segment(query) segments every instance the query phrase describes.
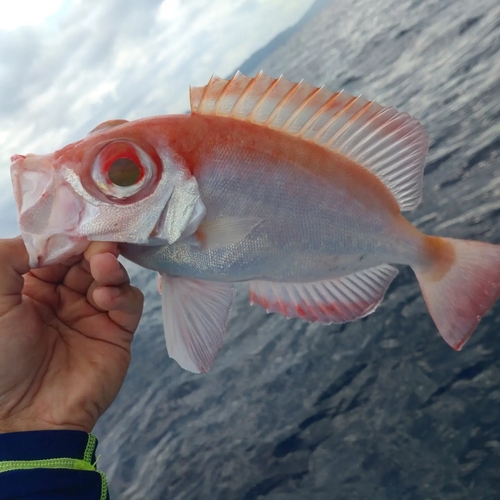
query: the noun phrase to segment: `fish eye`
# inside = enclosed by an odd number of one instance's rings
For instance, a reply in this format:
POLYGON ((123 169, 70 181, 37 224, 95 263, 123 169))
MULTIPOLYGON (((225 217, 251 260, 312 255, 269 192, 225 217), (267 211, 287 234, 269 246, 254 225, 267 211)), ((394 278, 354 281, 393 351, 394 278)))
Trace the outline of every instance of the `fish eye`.
POLYGON ((127 187, 135 185, 140 180, 141 174, 141 167, 129 158, 119 158, 113 162, 109 168, 107 175, 110 181, 116 186, 127 187))
POLYGON ((104 145, 95 158, 92 168, 91 175, 95 185, 108 199, 127 202, 131 197, 135 201, 140 194, 149 192, 148 188, 158 179, 159 171, 158 164, 155 160, 154 151, 148 154, 150 147, 142 147, 128 140, 115 140, 104 145))

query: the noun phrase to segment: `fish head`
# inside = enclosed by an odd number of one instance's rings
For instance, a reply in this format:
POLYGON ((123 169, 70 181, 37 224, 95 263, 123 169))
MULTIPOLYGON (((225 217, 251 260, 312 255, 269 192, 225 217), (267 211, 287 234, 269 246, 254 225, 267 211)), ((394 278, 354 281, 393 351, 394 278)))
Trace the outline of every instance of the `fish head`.
POLYGON ((145 124, 118 120, 99 125, 85 138, 51 154, 43 155, 14 155, 11 159, 11 173, 20 229, 28 252, 32 268, 60 263, 72 256, 82 254, 92 241, 120 242, 136 245, 163 245, 172 243, 195 232, 205 213, 205 208, 200 199, 197 182, 181 158, 169 146, 167 141, 144 133, 145 124))

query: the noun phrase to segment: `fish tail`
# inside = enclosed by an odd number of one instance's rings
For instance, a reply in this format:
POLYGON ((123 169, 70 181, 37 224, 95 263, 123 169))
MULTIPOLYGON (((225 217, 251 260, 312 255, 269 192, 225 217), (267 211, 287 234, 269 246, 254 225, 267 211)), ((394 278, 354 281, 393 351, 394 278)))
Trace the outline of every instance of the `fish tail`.
POLYGON ((429 311, 443 339, 455 350, 460 350, 472 333, 483 316, 492 306, 500 295, 500 245, 471 241, 425 236, 425 264, 413 266, 429 311))

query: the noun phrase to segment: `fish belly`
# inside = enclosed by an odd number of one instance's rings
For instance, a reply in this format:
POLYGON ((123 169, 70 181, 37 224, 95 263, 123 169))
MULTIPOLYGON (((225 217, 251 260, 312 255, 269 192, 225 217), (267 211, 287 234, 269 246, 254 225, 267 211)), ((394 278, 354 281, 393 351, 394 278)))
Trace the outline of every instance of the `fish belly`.
POLYGON ((240 241, 223 248, 204 248, 196 236, 191 236, 170 246, 154 247, 128 248, 124 255, 142 266, 172 275, 215 281, 242 281, 261 279, 284 282, 310 282, 342 276, 384 263, 412 264, 418 259, 419 245, 417 232, 400 214, 385 208, 379 202, 357 192, 344 183, 336 184, 334 175, 329 181, 288 160, 281 163, 264 151, 257 154, 243 151, 220 152, 199 168, 196 175, 202 199, 207 209, 206 220, 240 217, 260 219, 259 223, 240 241))

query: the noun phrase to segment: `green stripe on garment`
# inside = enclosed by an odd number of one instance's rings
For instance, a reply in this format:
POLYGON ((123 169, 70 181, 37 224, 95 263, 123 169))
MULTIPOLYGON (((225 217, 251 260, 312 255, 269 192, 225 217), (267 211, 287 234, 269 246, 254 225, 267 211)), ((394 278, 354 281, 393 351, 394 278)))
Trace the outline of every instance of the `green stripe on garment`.
POLYGON ((101 478, 101 495, 100 500, 106 500, 107 498, 108 487, 106 475, 101 471, 96 471, 100 474, 101 478))
POLYGON ((86 447, 84 454, 83 459, 89 463, 91 462, 92 455, 97 445, 97 440, 95 436, 91 434, 88 434, 88 439, 86 447))
MULTIPOLYGON (((92 434, 88 434, 88 440, 87 445, 84 454, 84 460, 89 463, 91 462, 93 454, 97 445, 97 438, 92 434)), ((106 500, 108 491, 107 476, 101 471, 97 471, 101 477, 101 493, 100 500, 106 500)), ((97 463, 97 459, 93 465, 94 471, 97 463)))
POLYGON ((0 473, 16 470, 25 470, 38 468, 55 469, 64 469, 83 470, 96 471, 95 467, 87 461, 73 458, 56 458, 52 459, 35 460, 21 461, 6 461, 0 462, 0 473))

